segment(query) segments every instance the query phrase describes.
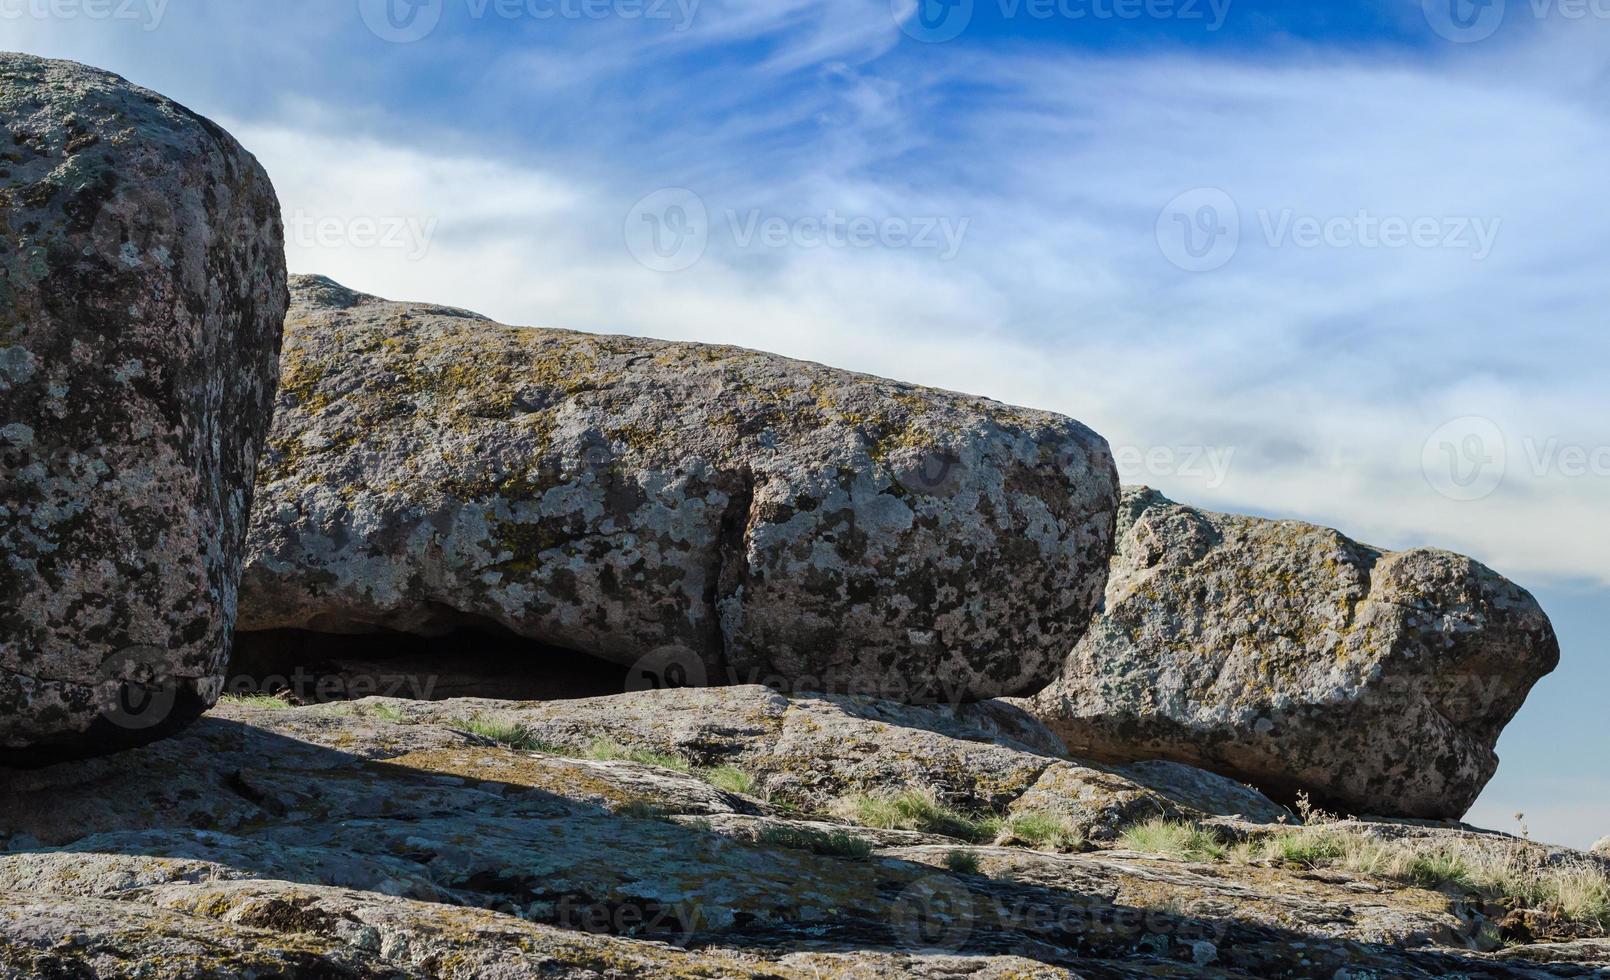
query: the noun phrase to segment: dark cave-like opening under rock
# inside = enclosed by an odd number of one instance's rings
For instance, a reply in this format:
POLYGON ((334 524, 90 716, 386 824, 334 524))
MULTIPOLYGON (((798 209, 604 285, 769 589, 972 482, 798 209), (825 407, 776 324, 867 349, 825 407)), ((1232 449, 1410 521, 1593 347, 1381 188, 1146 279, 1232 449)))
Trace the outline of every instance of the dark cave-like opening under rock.
POLYGON ((434 701, 464 697, 517 701, 565 700, 618 694, 626 690, 628 668, 575 651, 546 645, 487 623, 461 624, 434 636, 388 631, 334 633, 294 630, 238 632, 224 692, 231 695, 272 694, 286 696, 298 703, 319 703, 375 696, 434 701))

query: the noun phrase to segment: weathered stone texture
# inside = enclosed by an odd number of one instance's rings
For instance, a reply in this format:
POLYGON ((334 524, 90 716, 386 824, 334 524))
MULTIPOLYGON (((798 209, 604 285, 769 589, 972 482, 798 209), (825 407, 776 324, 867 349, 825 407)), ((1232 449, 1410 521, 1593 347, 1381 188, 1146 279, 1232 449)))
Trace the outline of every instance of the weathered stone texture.
POLYGON ((1170 759, 1233 776, 1289 803, 1302 790, 1318 804, 1351 813, 1420 817, 1458 817, 1466 811, 1497 767, 1494 744, 1536 681, 1557 666, 1560 648, 1549 620, 1527 592, 1471 559, 1434 549, 1384 553, 1312 524, 1202 512, 1143 488, 1126 490, 1120 513, 1119 543, 1102 614, 1069 657, 1062 676, 1032 701, 1032 708, 1077 755, 1112 761, 1170 759))
POLYGON ((490 623, 545 644, 629 665, 655 654, 649 672, 717 683, 776 680, 790 689, 872 693, 907 701, 974 699, 1043 687, 1091 617, 1104 580, 1117 496, 1115 467, 1104 440, 1067 418, 740 349, 502 326, 456 309, 382 301, 309 276, 294 281, 279 407, 253 524, 242 602, 242 629, 437 632, 465 622, 490 623))
POLYGON ((100 70, 23 55, 0 53, 0 597, 0 765, 103 750, 154 736, 195 717, 210 703, 222 675, 236 611, 237 588, 257 456, 269 426, 287 292, 280 213, 270 182, 255 160, 219 127, 171 101, 100 70))

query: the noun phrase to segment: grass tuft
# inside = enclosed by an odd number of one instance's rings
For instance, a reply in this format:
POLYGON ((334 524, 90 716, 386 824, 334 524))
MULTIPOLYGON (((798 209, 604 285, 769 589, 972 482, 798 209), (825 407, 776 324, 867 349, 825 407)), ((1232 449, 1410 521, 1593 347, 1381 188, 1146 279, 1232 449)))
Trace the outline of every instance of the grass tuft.
POLYGON ((362 710, 366 716, 393 723, 399 723, 407 720, 407 715, 400 709, 390 704, 376 704, 367 706, 362 710))
POLYGON ((959 850, 951 850, 946 854, 945 861, 946 867, 953 872, 965 874, 978 874, 980 870, 980 861, 977 855, 971 852, 959 850))
POLYGON ((230 705, 260 709, 274 710, 285 709, 293 707, 288 701, 271 695, 261 694, 226 694, 219 697, 219 702, 230 705))
POLYGON ((817 855, 864 860, 873 853, 873 845, 844 831, 825 831, 806 828, 779 826, 768 826, 757 834, 757 843, 766 846, 807 851, 817 855))
POLYGON ((586 758, 598 761, 626 761, 668 769, 683 773, 691 773, 693 768, 687 759, 682 756, 643 749, 631 748, 609 739, 600 739, 593 742, 583 755, 586 758))
POLYGON ((1086 843, 1085 837, 1074 825, 1071 819, 1065 815, 1041 811, 1021 811, 1006 818, 1002 823, 995 840, 995 844, 1024 846, 1036 850, 1060 852, 1072 852, 1082 850, 1086 843))
POLYGON ((835 815, 869 828, 920 831, 980 843, 992 841, 1002 825, 999 818, 970 815, 941 802, 933 788, 922 788, 854 795, 840 800, 833 808, 835 815))
POLYGON ((699 775, 708 783, 716 788, 725 792, 756 797, 764 796, 759 790, 757 779, 753 775, 735 766, 724 765, 700 771, 699 775))
POLYGON ((504 746, 521 751, 540 751, 563 755, 563 751, 545 743, 528 727, 517 723, 476 716, 447 719, 446 725, 493 741, 504 746))
POLYGON ((1130 826, 1122 835, 1123 845, 1130 850, 1167 856, 1182 860, 1205 861, 1222 859, 1228 856, 1228 849, 1211 831, 1187 822, 1153 818, 1145 822, 1130 826))

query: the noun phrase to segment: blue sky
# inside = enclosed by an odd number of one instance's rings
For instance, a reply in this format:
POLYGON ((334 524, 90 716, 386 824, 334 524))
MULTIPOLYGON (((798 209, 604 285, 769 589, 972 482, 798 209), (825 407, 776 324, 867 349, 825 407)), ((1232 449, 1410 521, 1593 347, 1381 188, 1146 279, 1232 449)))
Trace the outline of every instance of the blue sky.
POLYGON ((1610 204, 1597 192, 1610 151, 1610 0, 1315 0, 922 0, 769 0, 395 0, 0 0, 0 47, 87 61, 130 76, 224 122, 270 167, 288 216, 290 264, 378 294, 464 305, 509 322, 735 343, 1064 412, 1091 424, 1118 448, 1126 477, 1207 507, 1318 520, 1385 548, 1432 544, 1472 554, 1532 588, 1556 620, 1566 650, 1560 671, 1540 685, 1499 746, 1505 763, 1471 818, 1507 830, 1521 810, 1535 836, 1582 845, 1610 831, 1607 628, 1610 624, 1610 279, 1600 269, 1610 232, 1610 204))

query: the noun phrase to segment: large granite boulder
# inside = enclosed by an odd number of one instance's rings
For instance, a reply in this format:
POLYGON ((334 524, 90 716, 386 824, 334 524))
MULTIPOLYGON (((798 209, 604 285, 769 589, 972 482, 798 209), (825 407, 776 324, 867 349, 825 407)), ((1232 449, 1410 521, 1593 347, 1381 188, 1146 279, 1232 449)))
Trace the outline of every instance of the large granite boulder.
POLYGON ((242 590, 242 630, 437 633, 476 623, 528 637, 533 661, 584 654, 644 669, 650 683, 769 683, 790 689, 872 693, 905 701, 964 700, 1035 691, 1047 683, 1092 616, 1104 581, 1119 488, 1105 441, 1072 419, 740 349, 504 326, 460 310, 384 301, 313 276, 294 279, 278 410, 253 523, 242 590))
POLYGON ((256 461, 269 426, 283 316, 288 302, 280 212, 271 184, 257 162, 217 125, 160 96, 82 65, 0 53, 0 527, 0 765, 32 764, 67 755, 102 752, 157 736, 198 716, 216 695, 227 660, 256 461))
POLYGON ((1033 700, 1033 709, 1077 754, 1117 762, 1163 757, 1233 776, 1289 803, 1303 791, 1318 805, 1346 812, 1418 817, 1457 817, 1466 811, 1497 767, 1494 744, 1536 681, 1557 666, 1560 648, 1548 619, 1528 593, 1471 559, 1432 549, 1384 553, 1312 524, 1201 512, 1141 487, 1126 490, 1120 512, 1119 543, 1102 615, 1070 655, 1061 678, 1033 700))

